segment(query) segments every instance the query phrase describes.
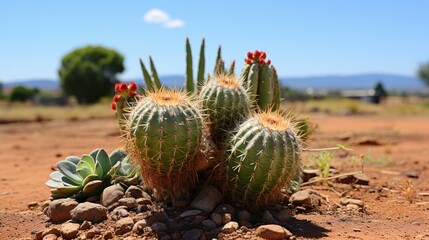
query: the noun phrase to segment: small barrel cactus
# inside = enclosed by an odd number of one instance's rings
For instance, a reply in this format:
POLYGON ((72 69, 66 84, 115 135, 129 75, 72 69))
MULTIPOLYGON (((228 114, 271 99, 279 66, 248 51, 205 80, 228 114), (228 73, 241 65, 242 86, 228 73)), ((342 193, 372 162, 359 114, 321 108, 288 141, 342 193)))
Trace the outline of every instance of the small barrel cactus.
POLYGON ((227 132, 233 128, 234 128, 237 123, 249 110, 251 103, 247 92, 243 87, 239 79, 230 75, 223 74, 215 76, 208 81, 206 83, 202 88, 200 94, 200 99, 204 113, 208 116, 211 132, 211 136, 216 143, 223 140, 227 132))
POLYGON ((187 192, 189 187, 195 183, 195 164, 194 157, 200 145, 204 130, 203 118, 200 110, 197 105, 187 94, 178 91, 161 88, 151 92, 147 92, 145 97, 140 99, 135 106, 131 108, 126 126, 126 149, 132 156, 133 161, 141 165, 142 174, 146 187, 156 191, 158 198, 178 197, 182 194, 187 192))
POLYGON ((227 152, 226 150, 227 168, 228 188, 234 201, 249 206, 261 206, 279 201, 282 198, 281 189, 288 187, 290 181, 299 178, 299 172, 301 153, 301 143, 294 127, 290 120, 277 111, 273 112, 264 112, 255 114, 239 126, 230 138, 230 142, 227 152))
POLYGON ((245 60, 246 63, 240 75, 240 77, 243 81, 244 84, 250 91, 252 99, 255 103, 262 111, 269 110, 277 110, 279 106, 280 100, 280 90, 279 81, 276 73, 273 67, 270 68, 271 61, 269 60, 266 61, 266 52, 256 50, 255 52, 248 52, 247 57, 245 60))
POLYGON ((115 86, 115 94, 113 98, 113 103, 112 101, 111 106, 112 110, 116 111, 117 116, 121 130, 125 129, 126 120, 127 116, 126 117, 127 111, 124 110, 132 104, 132 103, 136 101, 136 97, 140 97, 140 95, 136 93, 136 91, 138 87, 136 83, 131 81, 128 87, 126 83, 122 82, 123 83, 117 83, 115 86))
POLYGON ((112 173, 118 171, 121 167, 121 163, 126 157, 126 153, 121 150, 116 150, 111 153, 110 156, 102 149, 97 149, 88 154, 84 154, 81 158, 74 156, 69 156, 64 160, 57 163, 58 171, 54 171, 50 175, 51 180, 47 181, 45 184, 51 188, 51 197, 55 199, 60 198, 73 197, 77 199, 81 199, 100 194, 105 187, 111 185, 112 173))

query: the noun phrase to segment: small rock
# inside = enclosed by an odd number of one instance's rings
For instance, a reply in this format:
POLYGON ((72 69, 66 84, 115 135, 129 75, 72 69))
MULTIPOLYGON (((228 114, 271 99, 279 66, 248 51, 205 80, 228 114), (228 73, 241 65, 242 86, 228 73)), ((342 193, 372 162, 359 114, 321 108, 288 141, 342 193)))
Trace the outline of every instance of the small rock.
POLYGON ((100 196, 96 195, 94 196, 88 197, 86 200, 87 202, 98 203, 100 199, 100 196))
POLYGON ((185 211, 182 213, 180 215, 181 218, 191 217, 202 214, 204 212, 200 210, 188 210, 186 211, 185 211))
POLYGON ((358 210, 361 208, 359 206, 351 203, 350 203, 346 205, 346 208, 350 210, 358 210))
POLYGON ((108 239, 113 239, 113 235, 112 231, 106 231, 108 232, 104 232, 103 235, 103 239, 107 240, 108 239))
POLYGON ((418 221, 412 221, 411 224, 415 226, 420 226, 420 222, 418 221))
POLYGON ((266 239, 275 240, 279 239, 279 240, 283 239, 287 239, 294 235, 288 231, 288 230, 281 226, 273 224, 268 224, 270 225, 262 225, 257 228, 255 232, 255 234, 259 237, 266 239))
POLYGON ((221 215, 218 213, 212 213, 211 216, 211 220, 218 226, 222 225, 222 215, 221 215))
POLYGON ((197 196, 191 203, 190 207, 202 210, 206 212, 212 212, 215 207, 219 204, 223 197, 222 193, 216 188, 214 186, 208 185, 201 190, 197 196))
POLYGON ((218 205, 214 211, 216 213, 223 214, 227 213, 231 214, 232 219, 235 219, 235 209, 232 205, 228 204, 222 204, 218 205))
POLYGON ((148 205, 138 205, 136 211, 138 213, 143 213, 149 210, 149 209, 148 205))
POLYGON ((207 231, 209 231, 215 229, 217 227, 216 224, 216 222, 215 224, 212 220, 208 219, 207 219, 203 221, 202 220, 201 224, 203 228, 207 231))
POLYGON ((74 239, 78 233, 80 225, 76 223, 63 223, 60 228, 61 234, 64 239, 74 239))
POLYGON ((34 239, 37 240, 42 240, 43 237, 42 233, 43 235, 43 231, 39 231, 33 230, 32 229, 31 234, 34 234, 34 239))
POLYGON ((125 193, 126 198, 127 197, 131 197, 136 199, 146 197, 149 199, 150 199, 150 196, 146 193, 140 188, 136 186, 130 186, 125 193))
POLYGON ((139 234, 143 229, 143 228, 147 227, 147 223, 145 219, 141 220, 140 220, 136 222, 133 226, 132 231, 135 233, 139 234))
POLYGON ((28 209, 32 210, 38 207, 39 206, 38 202, 31 201, 33 202, 29 202, 27 205, 28 209))
POLYGON ((205 237, 202 229, 195 228, 184 232, 182 238, 182 239, 191 240, 198 240, 205 239, 205 237))
POLYGON ((289 202, 293 204, 294 206, 311 205, 311 199, 310 192, 306 190, 302 190, 295 193, 290 197, 289 202))
POLYGON ((93 238, 95 236, 100 234, 101 232, 99 228, 95 226, 91 228, 85 235, 86 238, 93 238))
POLYGON ((357 174, 353 174, 354 180, 356 184, 363 185, 369 185, 369 179, 367 175, 363 173, 355 173, 357 174))
POLYGON ((101 195, 100 202, 103 206, 108 207, 114 203, 115 203, 124 196, 124 189, 118 184, 107 187, 107 188, 104 189, 101 195))
POLYGON ((43 202, 41 206, 42 210, 43 210, 48 207, 51 201, 49 200, 47 200, 43 202))
POLYGON ((80 230, 86 230, 91 228, 92 224, 90 221, 86 221, 86 219, 80 226, 80 230))
POLYGON ((353 231, 356 232, 361 232, 361 229, 357 228, 353 228, 353 231))
POLYGON ((43 240, 57 240, 57 235, 53 234, 49 234, 45 236, 44 235, 43 240))
POLYGON ((61 234, 60 230, 56 229, 58 228, 53 227, 48 229, 47 229, 43 231, 42 236, 43 237, 47 236, 45 235, 54 234, 56 236, 60 236, 61 234))
POLYGON ((70 212, 72 217, 72 220, 78 222, 82 222, 86 220, 95 223, 103 221, 103 220, 107 219, 107 208, 99 204, 92 203, 88 202, 83 202, 85 203, 81 203, 70 212))
POLYGON ((122 235, 126 233, 131 231, 134 225, 133 219, 130 217, 125 217, 127 218, 123 218, 117 221, 115 225, 115 234, 118 235, 122 235))
POLYGON ((138 204, 137 205, 136 199, 131 197, 126 197, 128 198, 123 198, 118 200, 118 204, 121 206, 125 206, 129 209, 131 209, 136 208, 138 204))
POLYGON ((162 211, 154 213, 151 217, 150 217, 147 219, 146 220, 149 225, 153 224, 151 223, 159 222, 166 223, 168 219, 168 215, 163 211, 162 211))
POLYGON ((244 210, 240 211, 238 215, 238 219, 241 221, 249 221, 251 216, 251 215, 248 211, 244 210))
POLYGON ((59 199, 53 201, 49 203, 49 205, 46 209, 46 210, 45 214, 50 218, 53 223, 60 223, 70 219, 71 217, 70 211, 75 208, 78 204, 75 200, 69 199, 59 199))
POLYGON ((411 172, 405 172, 404 175, 410 178, 414 178, 415 179, 419 178, 419 177, 418 173, 414 171, 409 171, 411 172))
POLYGON ((364 202, 362 200, 354 199, 345 198, 341 198, 340 201, 341 204, 344 205, 352 204, 356 205, 360 207, 363 207, 364 206, 364 202))
POLYGON ((320 170, 316 169, 304 169, 302 170, 303 176, 303 181, 306 182, 310 180, 312 178, 316 177, 320 175, 320 170))
POLYGON ((278 212, 277 220, 281 222, 286 222, 290 220, 292 216, 292 212, 291 210, 287 208, 288 209, 283 209, 278 212))
POLYGON ((156 232, 157 233, 166 232, 168 229, 167 225, 163 224, 165 223, 158 222, 156 222, 151 225, 152 230, 156 232))
POLYGON ((349 184, 353 183, 354 177, 350 175, 344 175, 346 176, 341 176, 336 179, 337 182, 345 184, 349 184))
POLYGON ((146 198, 139 198, 137 199, 136 200, 137 204, 140 205, 148 205, 152 204, 152 201, 150 199, 146 198))
POLYGON ((226 234, 234 232, 239 228, 239 224, 236 222, 232 221, 228 223, 223 226, 221 230, 222 233, 226 233, 226 234))
POLYGON ((262 218, 262 222, 268 224, 276 224, 277 222, 272 215, 267 209, 266 211, 264 211, 262 218))
POLYGON ((222 224, 224 224, 224 225, 232 221, 232 215, 229 213, 226 213, 222 214, 222 224))

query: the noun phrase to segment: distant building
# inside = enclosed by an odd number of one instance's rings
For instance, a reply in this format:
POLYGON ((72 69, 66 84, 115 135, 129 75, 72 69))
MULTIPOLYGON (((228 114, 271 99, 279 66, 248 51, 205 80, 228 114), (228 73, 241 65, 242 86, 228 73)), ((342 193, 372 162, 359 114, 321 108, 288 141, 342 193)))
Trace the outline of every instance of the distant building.
POLYGON ((357 99, 364 102, 378 104, 380 103, 381 97, 374 89, 367 89, 365 90, 344 90, 340 92, 341 97, 353 99, 357 99))

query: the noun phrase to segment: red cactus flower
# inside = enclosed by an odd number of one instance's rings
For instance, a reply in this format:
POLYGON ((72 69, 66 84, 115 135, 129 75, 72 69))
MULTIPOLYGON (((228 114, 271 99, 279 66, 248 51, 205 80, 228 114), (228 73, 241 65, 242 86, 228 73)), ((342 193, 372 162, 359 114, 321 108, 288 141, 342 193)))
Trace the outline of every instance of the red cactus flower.
POLYGON ((134 82, 130 82, 129 87, 128 85, 128 90, 131 92, 129 93, 134 92, 136 91, 138 87, 136 83, 134 82))
POLYGON ((264 59, 266 58, 266 53, 264 52, 261 53, 261 58, 264 59))
POLYGON ((250 65, 252 62, 252 60, 250 59, 245 59, 246 63, 250 65))
POLYGON ((267 64, 270 65, 271 64, 271 60, 267 60, 267 64))
POLYGON ((111 105, 111 109, 115 111, 116 111, 116 102, 112 102, 111 105))
POLYGON ((264 59, 259 59, 259 62, 262 66, 265 62, 264 59))
POLYGON ((116 83, 114 88, 117 93, 120 93, 120 83, 116 83))
POLYGON ((116 102, 122 101, 120 100, 122 99, 121 95, 116 94, 113 98, 113 101, 116 102))
POLYGON ((128 89, 127 85, 125 84, 127 83, 122 82, 121 84, 120 82, 120 85, 119 89, 120 87, 120 92, 126 92, 128 89))
POLYGON ((253 53, 252 52, 248 52, 247 55, 248 58, 251 59, 253 58, 253 53))
POLYGON ((260 57, 261 53, 260 51, 256 50, 254 53, 254 58, 257 59, 260 57))

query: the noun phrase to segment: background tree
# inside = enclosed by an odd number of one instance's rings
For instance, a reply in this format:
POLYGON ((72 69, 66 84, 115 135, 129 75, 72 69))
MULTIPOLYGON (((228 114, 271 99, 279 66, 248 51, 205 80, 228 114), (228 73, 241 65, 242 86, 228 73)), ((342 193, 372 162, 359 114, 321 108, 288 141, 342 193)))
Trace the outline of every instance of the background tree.
POLYGON ((124 71, 124 64, 123 66, 124 57, 115 50, 99 46, 87 46, 74 50, 63 57, 61 62, 61 66, 58 72, 61 80, 61 86, 65 94, 71 96, 75 96, 80 104, 93 103, 97 101, 102 97, 113 93, 114 84, 118 82, 116 75, 124 71))
MULTIPOLYGON (((15 102, 24 102, 29 100, 33 98, 36 94, 36 89, 27 88, 23 86, 17 86, 12 89, 12 90, 9 97, 10 101, 15 102)), ((37 91, 39 91, 38 88, 37 91)))
POLYGON ((375 94, 381 98, 384 98, 388 96, 388 93, 385 89, 381 82, 377 82, 377 83, 374 88, 375 92, 375 94))
POLYGON ((426 63, 421 65, 420 66, 418 70, 418 74, 419 78, 423 81, 426 86, 429 87, 429 62, 426 63))

